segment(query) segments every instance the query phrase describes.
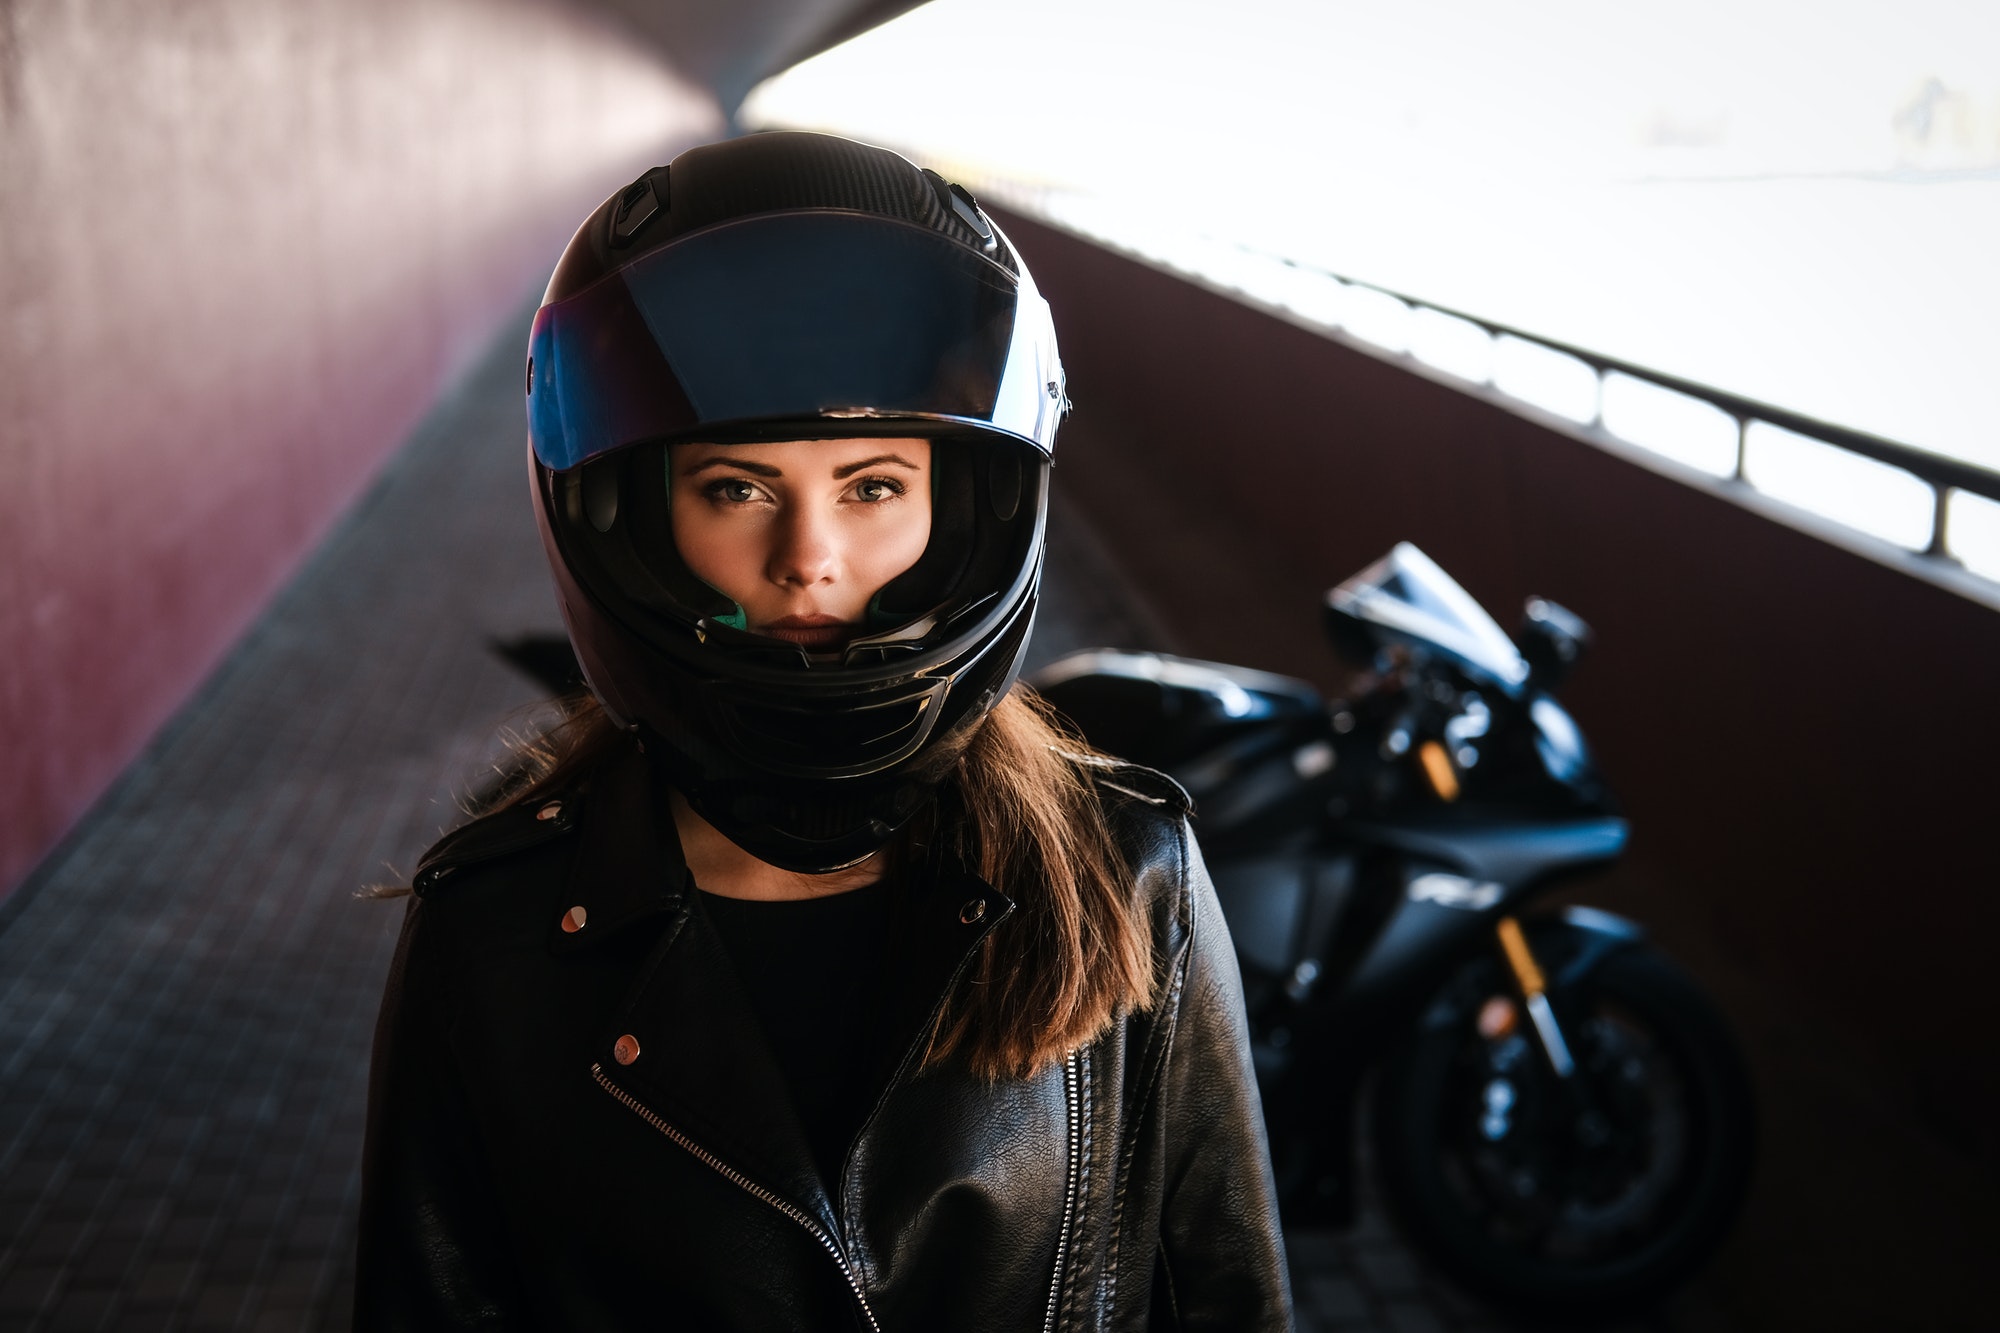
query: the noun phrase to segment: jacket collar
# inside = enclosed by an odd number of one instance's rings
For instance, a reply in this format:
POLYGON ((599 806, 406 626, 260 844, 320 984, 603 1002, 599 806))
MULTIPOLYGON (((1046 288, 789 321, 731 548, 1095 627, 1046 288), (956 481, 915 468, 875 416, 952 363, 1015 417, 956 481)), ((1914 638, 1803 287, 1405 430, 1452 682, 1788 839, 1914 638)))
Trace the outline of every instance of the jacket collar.
POLYGON ((650 762, 635 748, 607 764, 593 778, 577 815, 579 842, 554 919, 549 924, 549 947, 558 954, 584 949, 606 941, 630 925, 678 909, 689 895, 691 883, 663 786, 655 780, 650 762))

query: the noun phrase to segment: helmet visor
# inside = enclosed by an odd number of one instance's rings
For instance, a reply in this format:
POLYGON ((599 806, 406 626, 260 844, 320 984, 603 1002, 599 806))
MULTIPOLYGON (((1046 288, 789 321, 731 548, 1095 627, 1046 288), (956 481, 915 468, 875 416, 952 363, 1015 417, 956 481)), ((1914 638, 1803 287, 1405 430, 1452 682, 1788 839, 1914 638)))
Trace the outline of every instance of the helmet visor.
POLYGON ((859 213, 793 212, 759 215, 705 229, 656 249, 576 295, 541 308, 534 323, 529 371, 529 424, 536 457, 560 472, 631 443, 771 424, 882 419, 994 427, 1046 448, 1060 404, 1060 376, 1041 298, 1001 266, 927 229, 859 213))

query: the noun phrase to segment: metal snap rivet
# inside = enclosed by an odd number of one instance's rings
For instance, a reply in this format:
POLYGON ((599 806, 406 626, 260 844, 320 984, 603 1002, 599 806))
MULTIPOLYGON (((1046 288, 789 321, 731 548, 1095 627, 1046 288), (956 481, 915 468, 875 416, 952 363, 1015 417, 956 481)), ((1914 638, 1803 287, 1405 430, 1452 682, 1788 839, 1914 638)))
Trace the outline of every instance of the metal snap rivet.
POLYGON ((537 820, 544 821, 555 819, 561 814, 563 804, 559 801, 551 801, 538 810, 536 816, 537 820))
POLYGON ((623 1034, 614 1042, 613 1056, 621 1066, 628 1066, 635 1062, 640 1053, 640 1047, 636 1038, 630 1034, 623 1034))
POLYGON ((561 921, 561 927, 565 933, 575 933, 584 928, 587 923, 588 915, 586 907, 580 904, 571 907, 564 915, 561 921))
POLYGON ((974 898, 966 902, 961 909, 960 919, 963 924, 973 924, 983 919, 987 906, 986 901, 982 898, 974 898))

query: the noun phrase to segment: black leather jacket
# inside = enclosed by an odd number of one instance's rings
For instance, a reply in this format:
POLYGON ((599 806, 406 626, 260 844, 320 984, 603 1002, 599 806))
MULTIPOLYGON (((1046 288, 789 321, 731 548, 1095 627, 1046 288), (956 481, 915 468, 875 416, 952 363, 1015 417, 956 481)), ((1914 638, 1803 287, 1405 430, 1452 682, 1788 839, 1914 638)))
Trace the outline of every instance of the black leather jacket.
MULTIPOLYGON (((776 1069, 687 874, 643 759, 601 771, 587 791, 486 817, 445 838, 421 864, 376 1037, 364 1179, 355 1329, 646 1329, 978 1331, 1290 1328, 1286 1270, 1233 953, 1176 786, 1148 770, 1120 766, 1096 773, 1109 820, 1136 875, 1164 965, 1155 1004, 1034 1079, 992 1082, 906 1054, 855 1142, 836 1199, 822 1185, 776 1069)), ((1014 904, 962 871, 912 878, 904 989, 914 1039, 986 932, 1006 928, 1014 904)))

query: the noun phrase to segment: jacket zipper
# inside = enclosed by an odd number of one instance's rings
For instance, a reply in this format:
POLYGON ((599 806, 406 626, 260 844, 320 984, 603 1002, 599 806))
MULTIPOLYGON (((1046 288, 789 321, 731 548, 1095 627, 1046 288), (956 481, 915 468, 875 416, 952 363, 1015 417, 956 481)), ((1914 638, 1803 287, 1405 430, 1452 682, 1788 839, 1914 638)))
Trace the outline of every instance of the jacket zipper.
MULTIPOLYGON (((592 1063, 592 1076, 614 1098, 684 1150, 753 1197, 768 1205, 807 1231, 821 1246, 838 1266, 870 1329, 880 1333, 880 1327, 867 1301, 856 1273, 834 1239, 810 1216, 789 1201, 748 1179, 671 1125, 611 1081, 598 1063, 592 1063)), ((1068 1225, 1066 1213, 1064 1230, 1066 1236, 1068 1225)))
POLYGON ((1065 1060, 1064 1071, 1066 1105, 1068 1116, 1068 1160, 1064 1208, 1044 1327, 1045 1333, 1055 1333, 1059 1300, 1074 1212, 1081 1164, 1080 1100, 1078 1064, 1081 1058, 1081 1052, 1074 1052, 1065 1060))

